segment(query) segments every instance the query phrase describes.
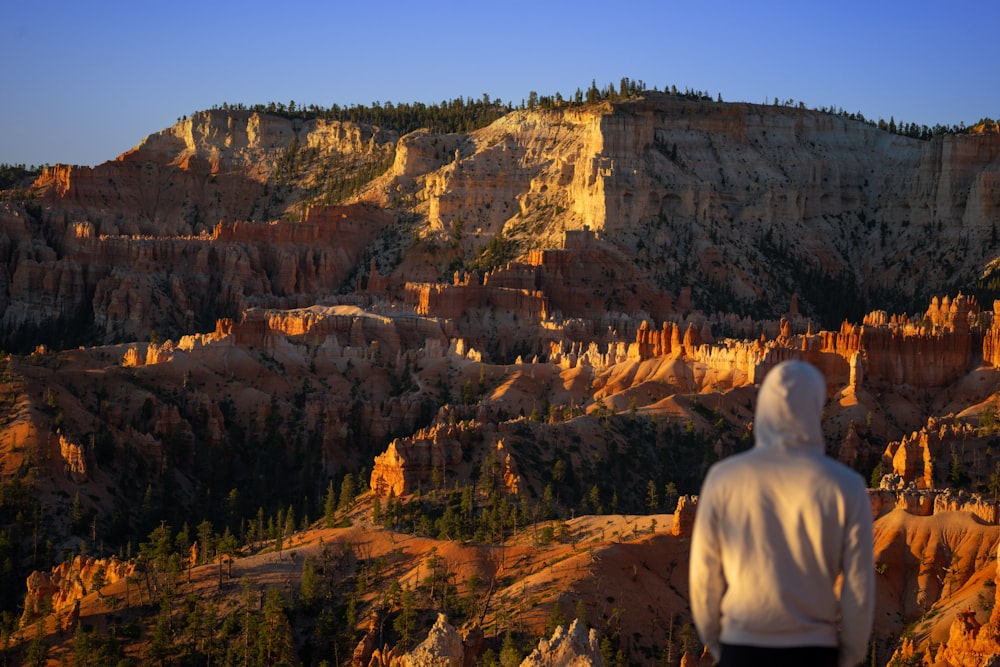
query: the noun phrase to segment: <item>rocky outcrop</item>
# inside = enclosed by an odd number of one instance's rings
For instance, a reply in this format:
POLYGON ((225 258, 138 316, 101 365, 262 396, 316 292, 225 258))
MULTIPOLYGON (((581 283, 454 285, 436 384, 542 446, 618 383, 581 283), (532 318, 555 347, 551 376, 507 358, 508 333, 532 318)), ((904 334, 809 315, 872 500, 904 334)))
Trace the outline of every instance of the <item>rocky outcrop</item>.
POLYGON ((960 331, 968 331, 976 321, 980 313, 979 305, 974 297, 962 295, 960 292, 953 301, 947 294, 942 297, 934 296, 924 316, 922 323, 938 330, 960 331))
POLYGON ((456 630, 448 621, 444 614, 439 613, 436 621, 429 631, 427 637, 414 649, 390 663, 395 667, 463 667, 464 661, 464 643, 456 630))
POLYGON ((405 288, 406 301, 420 314, 458 321, 464 335, 479 349, 495 349, 502 355, 504 347, 512 347, 510 340, 491 345, 487 342, 498 338, 497 332, 520 338, 516 343, 524 348, 524 327, 533 327, 535 342, 529 352, 544 353, 544 342, 567 337, 580 341, 606 334, 605 341, 630 336, 651 317, 659 320, 673 312, 671 295, 655 288, 646 276, 633 265, 625 255, 588 231, 565 231, 559 249, 531 251, 522 261, 511 262, 480 276, 473 274, 456 274, 452 284, 406 283, 405 288))
POLYGON ((633 259, 589 230, 566 230, 562 240, 562 248, 529 251, 523 263, 510 264, 486 274, 482 283, 492 286, 542 291, 548 299, 554 319, 582 318, 596 320, 616 312, 631 315, 645 315, 659 322, 674 314, 672 295, 656 288, 645 274, 636 267, 633 259))
MULTIPOLYGON (((305 219, 301 234, 316 227, 306 201, 314 200, 333 162, 349 166, 356 159, 381 161, 395 149, 395 165, 360 196, 417 214, 413 239, 447 240, 451 249, 431 254, 419 243, 407 257, 405 239, 386 237, 376 268, 399 265, 394 276, 378 273, 375 288, 412 282, 412 300, 428 312, 449 318, 493 305, 522 315, 596 319, 610 312, 647 317, 658 324, 691 306, 666 292, 693 283, 695 300, 707 307, 721 300, 774 303, 772 315, 822 312, 817 280, 838 280, 858 294, 892 285, 907 296, 955 282, 952 274, 973 275, 983 259, 958 247, 984 248, 998 215, 995 157, 1000 153, 1000 138, 991 134, 948 135, 924 142, 890 134, 843 116, 785 107, 718 103, 650 92, 642 99, 606 104, 514 112, 471 134, 437 135, 422 130, 399 139, 393 132, 322 119, 304 119, 229 108, 200 112, 149 138, 117 160, 94 168, 53 167, 35 185, 44 203, 38 216, 50 227, 50 258, 37 257, 10 280, 16 294, 9 305, 11 324, 86 321, 92 308, 98 330, 107 338, 132 338, 145 317, 140 304, 169 295, 177 304, 159 323, 182 333, 207 325, 202 294, 217 295, 214 316, 237 316, 259 288, 276 295, 307 289, 339 261, 335 253, 297 253, 286 249, 201 256, 201 266, 238 276, 263 255, 273 268, 255 285, 222 277, 187 291, 187 277, 137 277, 118 272, 97 288, 88 264, 71 256, 51 265, 72 239, 104 248, 101 238, 212 235, 223 220, 222 238, 242 220, 305 219), (518 264, 496 270, 465 290, 428 286, 420 276, 438 276, 447 265, 469 260, 500 232, 526 252, 518 264), (830 245, 833 237, 852 238, 851 244, 830 245), (51 292, 30 302, 24 293, 51 292), (93 291, 97 306, 84 306, 93 291)), ((920 367, 907 358, 924 353, 916 340, 902 341, 914 350, 899 358, 872 339, 867 367, 886 381, 921 384, 946 382, 969 347, 956 330, 948 354, 920 367)), ((26 260, 28 251, 19 240, 33 231, 23 220, 6 234, 26 260)), ((941 302, 928 313, 928 322, 942 324, 954 305, 941 302)), ((159 261, 178 266, 178 251, 160 252, 159 261)), ((475 336, 469 336, 476 349, 489 349, 475 336)))
POLYGON ((47 205, 60 214, 90 221, 100 235, 189 235, 204 232, 221 219, 247 219, 255 216, 255 212, 268 205, 268 184, 248 174, 231 171, 213 171, 212 163, 193 155, 182 163, 171 163, 168 156, 152 155, 147 159, 137 152, 95 167, 83 167, 59 165, 45 169, 34 185, 47 205))
POLYGON ((693 533, 693 529, 697 507, 697 496, 683 495, 678 500, 674 515, 674 519, 671 534, 675 536, 690 538, 693 533))
POLYGON ((539 645, 521 662, 521 667, 603 667, 603 661, 600 650, 598 632, 593 629, 588 630, 578 619, 573 621, 567 630, 564 626, 557 626, 551 638, 540 640, 539 645))
POLYGON ((937 486, 944 486, 953 460, 960 456, 969 457, 973 450, 985 458, 986 441, 971 424, 952 418, 929 418, 926 426, 899 441, 890 443, 883 454, 883 464, 888 468, 891 464, 891 470, 905 484, 913 484, 918 488, 933 488, 937 486))
POLYGON ((74 442, 64 434, 58 434, 59 450, 64 463, 66 473, 75 483, 79 484, 88 481, 88 473, 86 460, 84 450, 82 446, 74 442))
POLYGON ((81 598, 95 591, 100 591, 94 584, 107 585, 120 581, 131 575, 134 569, 134 563, 119 561, 116 557, 104 558, 94 558, 77 555, 72 559, 61 563, 48 572, 35 571, 28 577, 22 624, 26 624, 47 610, 57 614, 65 613, 79 603, 81 598))
MULTIPOLYGON (((989 617, 983 623, 978 620, 976 611, 970 608, 955 614, 949 629, 947 639, 935 648, 931 645, 923 647, 911 638, 904 638, 894 653, 889 664, 900 664, 908 660, 916 660, 923 656, 922 664, 928 667, 997 667, 1000 663, 1000 607, 996 600, 992 600, 989 617)), ((992 582, 994 592, 1000 580, 999 571, 992 582)))
POLYGON ((548 310, 546 299, 542 293, 477 285, 414 284, 409 282, 405 287, 408 302, 414 304, 415 311, 421 315, 430 315, 450 319, 457 319, 477 309, 489 308, 523 316, 529 322, 537 322, 547 318, 548 310))
MULTIPOLYGON (((515 112, 467 136, 421 134, 402 142, 396 170, 385 178, 417 202, 414 209, 427 217, 429 230, 457 237, 458 246, 469 252, 502 230, 512 238, 555 249, 564 231, 595 230, 655 272, 663 285, 695 275, 702 296, 720 287, 738 299, 790 300, 789 280, 798 283, 800 307, 808 315, 825 297, 814 281, 819 278, 861 294, 890 285, 908 295, 919 294, 931 285, 943 286, 949 273, 974 276, 980 265, 975 253, 959 249, 957 238, 976 249, 986 242, 998 216, 996 156, 1000 153, 1000 137, 994 134, 948 135, 922 141, 889 133, 845 116, 784 107, 697 101, 650 92, 643 99, 582 107, 515 112), (851 244, 829 244, 834 237, 852 238, 851 244)), ((384 188, 373 188, 371 196, 382 202, 384 188)))
POLYGON ((977 518, 980 522, 990 525, 1000 525, 1000 502, 981 495, 946 488, 920 490, 912 486, 904 487, 896 476, 885 476, 880 488, 868 490, 874 517, 882 516, 897 508, 916 516, 929 516, 946 512, 965 512, 977 518))
POLYGON ((825 332, 821 334, 822 342, 821 350, 834 353, 848 361, 854 352, 861 353, 865 376, 875 386, 906 385, 924 387, 940 387, 951 383, 969 371, 981 345, 979 332, 965 328, 930 332, 914 326, 895 327, 890 325, 885 327, 853 326, 845 323, 839 332, 825 332))
POLYGON ((401 137, 397 144, 392 171, 393 176, 411 179, 435 170, 455 159, 455 151, 459 149, 465 141, 465 137, 458 135, 435 135, 426 130, 419 130, 401 137))
POLYGON ((515 496, 519 495, 523 488, 523 481, 518 471, 518 467, 515 458, 508 450, 502 437, 497 441, 496 452, 500 466, 502 478, 502 488, 509 494, 515 496))
MULTIPOLYGON (((923 663, 929 667, 997 667, 1000 663, 1000 620, 994 606, 994 610, 987 623, 980 623, 971 609, 956 615, 950 628, 948 639, 938 647, 936 652, 929 656, 930 660, 923 663)), ((893 656, 903 660, 918 654, 911 640, 905 640, 893 656)))
MULTIPOLYGON (((777 363, 792 358, 809 361, 823 372, 830 386, 846 386, 855 392, 866 387, 881 388, 903 385, 925 388, 947 386, 972 369, 982 333, 979 328, 968 324, 975 316, 958 316, 969 311, 971 301, 959 296, 953 303, 946 299, 952 314, 951 325, 931 330, 885 317, 870 317, 866 325, 843 324, 838 332, 821 331, 793 334, 787 320, 779 322, 776 338, 743 341, 730 339, 713 342, 711 328, 705 319, 690 318, 679 322, 665 321, 658 327, 651 326, 648 320, 641 320, 634 329, 634 342, 569 342, 565 338, 550 344, 548 357, 552 362, 568 368, 583 363, 597 369, 604 369, 628 361, 647 361, 662 357, 677 357, 690 367, 707 366, 729 380, 725 386, 755 384, 777 363)), ((700 391, 700 387, 684 387, 683 391, 700 391)), ((931 308, 939 313, 936 296, 931 308)))
POLYGON ((268 329, 288 336, 335 337, 339 344, 364 347, 376 344, 387 355, 394 356, 405 350, 424 348, 447 349, 450 342, 446 326, 439 319, 418 317, 403 311, 388 311, 383 314, 377 309, 362 309, 355 306, 311 306, 307 308, 277 311, 273 310, 266 311, 268 329))
POLYGON ((837 450, 837 460, 846 465, 853 467, 857 463, 862 445, 862 441, 857 432, 857 426, 852 420, 849 424, 847 434, 837 450))
POLYGON ((982 353, 984 362, 989 364, 996 368, 1000 368, 1000 301, 995 301, 993 307, 991 322, 991 326, 985 331, 984 335, 982 353))
MULTIPOLYGON (((369 667, 379 641, 379 629, 383 619, 384 615, 381 610, 375 610, 368 620, 368 624, 365 632, 353 651, 351 663, 353 667, 369 667)), ((382 665, 381 661, 375 664, 382 665)))
POLYGON ((444 485, 448 475, 462 460, 463 449, 469 446, 473 438, 479 434, 479 428, 466 421, 453 424, 436 424, 427 429, 420 430, 412 436, 393 440, 384 452, 375 457, 369 486, 375 494, 383 498, 392 495, 399 497, 413 493, 416 489, 433 489, 435 484, 444 485))

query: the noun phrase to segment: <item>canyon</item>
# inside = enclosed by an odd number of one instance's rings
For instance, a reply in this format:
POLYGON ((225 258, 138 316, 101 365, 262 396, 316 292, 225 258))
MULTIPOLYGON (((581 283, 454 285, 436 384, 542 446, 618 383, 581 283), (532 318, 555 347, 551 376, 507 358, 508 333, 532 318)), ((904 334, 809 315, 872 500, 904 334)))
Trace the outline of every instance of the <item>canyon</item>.
POLYGON ((361 591, 351 603, 395 629, 397 643, 376 640, 359 615, 339 650, 355 649, 354 664, 427 664, 404 621, 403 590, 418 593, 423 635, 472 661, 516 636, 526 662, 571 649, 605 661, 617 651, 631 664, 695 664, 702 658, 686 606, 686 546, 701 479, 711 462, 751 446, 755 388, 769 368, 786 359, 805 359, 825 373, 828 398, 823 425, 829 453, 870 479, 879 578, 872 664, 921 658, 928 665, 986 664, 1000 637, 995 596, 1000 470, 991 459, 1000 439, 1000 293, 991 292, 1000 217, 1000 134, 983 127, 916 140, 843 115, 789 107, 717 102, 647 91, 633 99, 510 111, 470 132, 400 131, 337 120, 229 109, 198 112, 103 165, 47 167, 30 185, 29 197, 0 200, 0 387, 0 516, 5 532, 3 598, 26 600, 2 650, 19 657, 36 636, 47 636, 53 656, 69 656, 71 626, 146 628, 124 649, 133 658, 153 651, 154 591, 220 592, 229 609, 245 603, 232 568, 285 591, 290 642, 315 647, 303 634, 320 622, 303 598, 306 565, 318 567, 340 610, 352 585, 361 591), (334 487, 350 480, 360 493, 331 506, 334 487), (463 599, 490 594, 466 608, 440 592, 442 585, 463 599), (177 552, 157 566, 158 543, 177 552), (224 531, 239 547, 222 548, 224 531))

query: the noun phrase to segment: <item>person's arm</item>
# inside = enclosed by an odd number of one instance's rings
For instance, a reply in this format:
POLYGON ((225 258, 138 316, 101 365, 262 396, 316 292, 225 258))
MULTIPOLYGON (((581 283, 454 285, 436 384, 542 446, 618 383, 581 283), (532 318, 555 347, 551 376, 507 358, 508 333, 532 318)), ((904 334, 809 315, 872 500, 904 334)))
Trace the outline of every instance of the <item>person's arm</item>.
POLYGON ((840 667, 854 667, 866 657, 873 621, 875 588, 873 531, 871 507, 867 492, 859 482, 861 487, 845 530, 846 537, 843 558, 844 573, 841 594, 841 608, 840 667))
POLYGON ((721 630, 721 601, 725 588, 721 559, 721 552, 710 493, 706 493, 711 475, 704 483, 697 505, 690 553, 689 572, 690 605, 694 622, 700 639, 717 660, 721 654, 720 634, 721 630))

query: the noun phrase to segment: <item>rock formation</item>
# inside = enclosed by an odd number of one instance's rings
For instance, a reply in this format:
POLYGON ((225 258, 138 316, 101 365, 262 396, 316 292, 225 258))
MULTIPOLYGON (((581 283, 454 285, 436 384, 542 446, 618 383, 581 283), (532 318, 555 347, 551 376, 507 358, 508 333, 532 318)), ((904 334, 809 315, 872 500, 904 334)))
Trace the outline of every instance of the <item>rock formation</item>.
POLYGON ((97 582, 102 586, 120 581, 131 575, 134 570, 134 563, 119 561, 116 557, 100 558, 77 556, 71 560, 61 563, 48 572, 36 571, 27 580, 27 590, 21 624, 28 624, 38 616, 48 610, 56 614, 63 614, 77 605, 82 597, 99 589, 94 587, 97 582))
POLYGON ((290 119, 264 113, 234 110, 211 110, 194 114, 171 127, 150 136, 117 159, 92 168, 60 165, 46 169, 34 186, 51 202, 72 215, 86 215, 100 234, 187 235, 208 231, 218 220, 274 219, 280 217, 284 210, 274 207, 274 178, 288 178, 287 155, 303 152, 314 165, 335 156, 349 163, 360 156, 381 156, 389 154, 398 136, 394 132, 334 121, 290 119))
MULTIPOLYGON (((1000 621, 995 610, 986 623, 982 624, 977 620, 975 611, 970 610, 957 614, 952 623, 947 641, 941 644, 936 653, 923 662, 931 667, 995 667, 1000 664, 1000 621)), ((895 655, 904 659, 916 653, 911 642, 905 641, 895 655)))
MULTIPOLYGON (((382 163, 395 149, 395 161, 358 196, 380 205, 403 203, 424 222, 416 237, 432 239, 451 234, 456 252, 469 256, 500 232, 518 244, 533 241, 518 269, 491 272, 484 279, 515 305, 522 290, 544 293, 545 312, 595 318, 609 311, 647 315, 657 322, 690 308, 690 290, 674 302, 667 290, 695 283, 694 298, 711 304, 715 285, 747 300, 768 293, 785 303, 776 311, 798 318, 821 310, 815 279, 840 280, 850 268, 859 272, 856 284, 837 285, 864 293, 870 287, 893 284, 910 296, 927 287, 951 282, 945 271, 974 271, 980 259, 951 247, 949 238, 980 248, 998 214, 991 162, 1000 151, 1000 140, 989 134, 946 135, 927 142, 889 134, 846 117, 783 107, 714 103, 649 92, 643 99, 584 107, 512 112, 491 126, 466 135, 435 135, 424 130, 402 138, 391 131, 321 119, 287 118, 254 111, 219 109, 198 113, 150 137, 118 159, 93 168, 57 166, 46 170, 34 186, 43 203, 40 211, 9 207, 0 220, 20 258, 44 265, 40 273, 26 262, 16 285, 10 318, 22 322, 87 316, 78 294, 94 289, 84 262, 63 255, 62 243, 30 249, 24 242, 40 219, 69 245, 89 245, 96 254, 107 252, 105 239, 142 239, 147 255, 163 239, 215 234, 219 220, 230 230, 241 220, 270 221, 288 217, 310 222, 309 196, 323 186, 333 157, 345 168, 382 163), (25 291, 40 292, 43 274, 66 295, 41 309, 20 307, 25 291), (755 270, 783 252, 798 273, 755 270), (847 225, 846 235, 864 240, 848 249, 826 243, 847 225), (899 231, 890 247, 883 239, 889 227, 899 231), (785 294, 787 280, 797 281, 802 289, 785 294), (930 261, 932 248, 952 261, 930 261), (921 262, 921 272, 904 270, 910 262, 921 262), (949 233, 959 226, 975 238, 949 233), (749 228, 754 239, 736 244, 749 228), (580 280, 593 280, 582 293, 580 280)), ((114 281, 132 282, 124 290, 105 284, 95 309, 103 335, 145 336, 135 304, 155 296, 177 299, 174 327, 203 322, 197 303, 184 305, 184 282, 136 281, 119 272, 114 281), (117 321, 131 312, 138 319, 132 325, 117 321)), ((377 291, 429 274, 421 246, 401 259, 396 276, 384 271, 401 245, 395 242, 373 251, 377 291)), ((308 264, 292 266, 280 251, 271 260, 287 262, 269 274, 270 288, 278 293, 311 280, 308 264)), ((927 313, 929 322, 942 323, 954 305, 941 302, 927 313)), ((455 296, 424 287, 447 313, 455 296)), ((213 258, 238 268, 253 257, 213 258)), ((482 300, 490 292, 471 290, 459 300, 482 300)), ((373 273, 355 258, 350 268, 373 273)), ((544 312, 530 297, 527 312, 544 312)))
MULTIPOLYGON (((696 478, 710 461, 750 445, 754 388, 766 372, 786 358, 813 362, 828 379, 828 419, 823 423, 840 458, 866 474, 882 451, 883 488, 871 492, 872 509, 889 538, 878 549, 893 613, 882 637, 957 593, 985 564, 986 545, 1000 518, 996 501, 940 488, 952 482, 988 490, 993 473, 990 416, 995 409, 1000 369, 1000 305, 982 313, 975 297, 943 293, 950 285, 976 283, 990 265, 990 231, 1000 222, 999 136, 986 133, 944 135, 925 142, 880 130, 844 116, 776 106, 711 103, 654 93, 626 102, 512 111, 487 128, 444 135, 422 130, 400 137, 394 130, 244 110, 209 110, 180 121, 113 161, 94 167, 47 167, 34 184, 31 198, 0 200, 0 348, 24 352, 0 359, 6 420, 0 431, 0 472, 7 479, 31 479, 59 554, 74 551, 84 537, 67 532, 68 497, 78 488, 97 534, 111 534, 113 516, 157 506, 183 522, 232 490, 270 506, 315 502, 317 489, 371 465, 370 488, 382 499, 474 483, 524 508, 553 488, 552 501, 562 513, 641 505, 646 481, 654 499, 666 480, 683 479, 671 534, 650 539, 687 538, 694 518, 696 478), (930 304, 914 314, 883 311, 878 299, 930 304), (963 534, 930 527, 964 520, 963 534)), ((26 619, 51 601, 63 614, 73 611, 93 575, 84 561, 30 579, 26 619)), ((439 618, 435 640, 446 644, 409 657, 377 644, 373 634, 361 642, 354 661, 361 666, 462 660, 456 633, 439 618)), ((958 615, 952 636, 934 659, 951 663, 975 646, 990 647, 982 618, 958 615)), ((537 660, 546 664, 581 659, 574 651, 595 641, 576 626, 540 644, 537 660)), ((115 518, 114 532, 131 540, 145 523, 136 517, 115 518)))
MULTIPOLYGON (((751 262, 768 262, 781 251, 794 258, 818 257, 822 276, 833 279, 851 267, 865 267, 860 286, 892 284, 909 294, 949 270, 931 259, 931 246, 921 247, 933 225, 957 229, 964 215, 997 215, 991 162, 1000 151, 1000 140, 994 134, 948 136, 925 142, 888 134, 844 117, 795 109, 684 100, 650 93, 645 99, 610 105, 515 113, 463 140, 422 134, 411 143, 427 147, 425 160, 404 159, 391 174, 418 201, 417 210, 427 215, 430 228, 447 232, 458 219, 469 229, 491 235, 502 229, 514 232, 521 222, 539 227, 531 233, 552 248, 562 225, 569 230, 594 229, 642 256, 658 257, 663 275, 672 278, 691 267, 706 283, 717 279, 741 297, 781 291, 762 284, 751 262), (846 224, 857 230, 866 260, 827 243, 846 224), (750 227, 760 236, 737 251, 729 240, 743 237, 750 227), (924 267, 919 280, 905 271, 912 261, 924 267), (884 243, 885 229, 894 229, 894 244, 884 243), (692 267, 686 257, 699 257, 692 267)), ((973 270, 972 258, 945 250, 946 255, 973 270)), ((458 244, 475 243, 467 234, 458 244)))
POLYGON ((695 515, 697 508, 697 497, 684 495, 679 498, 676 506, 671 534, 680 537, 692 537, 695 515))
POLYGON ((0 319, 0 334, 13 346, 46 342, 71 344, 89 337, 102 341, 146 339, 152 332, 186 334, 211 327, 219 316, 239 314, 252 304, 266 303, 288 307, 310 305, 335 292, 360 262, 364 249, 392 219, 392 215, 364 206, 327 208, 308 207, 302 222, 225 222, 216 224, 210 233, 197 236, 144 237, 118 234, 73 236, 58 252, 38 252, 36 243, 17 251, 21 257, 12 265, 0 319), (52 339, 52 326, 63 327, 59 340, 52 339), (165 307, 150 307, 155 301, 165 307))
POLYGON ((939 513, 950 512, 960 512, 967 513, 986 525, 1000 525, 1000 502, 978 494, 954 491, 950 489, 921 490, 912 485, 904 485, 901 480, 892 476, 886 476, 880 489, 869 489, 869 498, 872 504, 873 516, 880 517, 897 508, 915 516, 932 516, 939 513))
POLYGON ((574 620, 567 629, 558 625, 550 639, 542 639, 537 647, 521 662, 521 667, 603 667, 604 663, 600 651, 598 633, 593 629, 588 630, 579 620, 574 620))
POLYGON ((843 441, 838 449, 836 458, 843 464, 853 467, 857 464, 861 447, 861 440, 858 434, 856 425, 852 420, 848 426, 848 431, 843 441))
MULTIPOLYGON (((926 426, 897 442, 893 442, 888 445, 883 456, 883 463, 891 463, 891 469, 903 483, 913 483, 918 488, 932 488, 943 486, 951 468, 955 466, 955 458, 961 456, 982 462, 987 458, 986 450, 990 439, 981 434, 969 423, 952 418, 948 419, 929 418, 926 426)), ((972 470, 978 470, 980 476, 993 471, 984 471, 981 463, 972 470)))
POLYGON ((421 431, 406 439, 397 439, 390 443, 386 451, 376 457, 371 475, 370 486, 375 494, 382 497, 408 495, 419 489, 432 489, 435 482, 440 486, 444 485, 448 475, 462 460, 463 448, 468 446, 473 437, 478 434, 478 429, 465 422, 454 424, 440 424, 421 431))
POLYGON ((352 655, 352 667, 369 667, 377 647, 379 631, 379 626, 381 622, 381 611, 378 611, 370 617, 364 635, 355 648, 352 655))
POLYGON ((413 650, 404 654, 397 660, 392 661, 392 665, 400 667, 463 667, 464 661, 464 646, 461 638, 455 628, 449 624, 444 614, 439 614, 427 637, 413 650))
MULTIPOLYGON (((977 612, 970 608, 955 614, 948 631, 947 639, 939 644, 936 648, 919 646, 913 639, 904 639, 893 655, 893 660, 913 660, 923 655, 922 664, 932 667, 995 667, 1000 664, 1000 606, 993 599, 991 612, 985 622, 980 622, 977 617, 977 612)), ((996 590, 996 579, 1000 579, 1000 573, 993 582, 996 590)))
POLYGON ((60 454, 65 463, 65 469, 66 473, 72 480, 78 484, 85 482, 88 478, 87 467, 84 451, 82 446, 73 442, 64 435, 60 433, 58 437, 60 454))

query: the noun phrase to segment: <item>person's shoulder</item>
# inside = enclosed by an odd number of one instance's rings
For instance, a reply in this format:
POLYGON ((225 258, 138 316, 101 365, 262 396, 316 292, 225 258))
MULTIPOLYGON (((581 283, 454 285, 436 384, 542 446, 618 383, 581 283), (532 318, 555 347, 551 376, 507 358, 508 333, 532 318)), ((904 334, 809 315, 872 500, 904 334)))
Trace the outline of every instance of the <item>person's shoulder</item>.
POLYGON ((829 472, 833 476, 843 485, 852 488, 866 490, 867 486, 865 479, 860 473, 845 464, 825 455, 822 460, 825 467, 829 472))
POLYGON ((739 475, 748 467, 756 465, 752 462, 755 457, 755 449, 751 449, 728 456, 712 464, 709 468, 706 475, 706 481, 711 480, 718 480, 733 475, 739 475))
POLYGON ((737 468, 748 464, 758 451, 755 447, 747 450, 730 455, 717 461, 710 466, 710 470, 725 470, 733 468, 737 468))

